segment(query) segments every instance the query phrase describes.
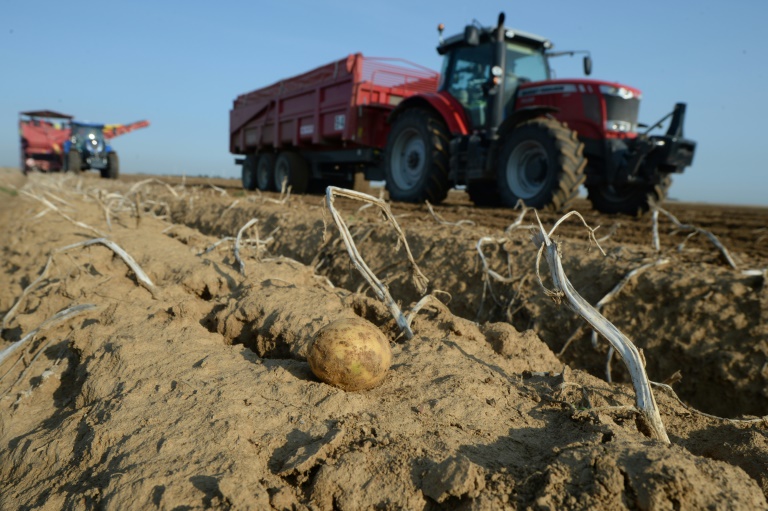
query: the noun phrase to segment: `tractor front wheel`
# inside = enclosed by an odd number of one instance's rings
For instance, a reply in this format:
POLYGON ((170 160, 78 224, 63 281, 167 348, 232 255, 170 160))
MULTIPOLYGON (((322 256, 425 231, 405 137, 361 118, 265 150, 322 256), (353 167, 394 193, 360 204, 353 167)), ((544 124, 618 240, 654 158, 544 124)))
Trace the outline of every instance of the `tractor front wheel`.
POLYGON ((293 152, 281 152, 275 162, 274 171, 274 178, 276 187, 280 192, 284 183, 291 188, 292 192, 297 193, 306 193, 309 183, 310 174, 308 165, 306 161, 300 154, 293 152))
POLYGON ((119 175, 119 159, 117 153, 113 152, 109 152, 107 156, 107 167, 101 170, 101 177, 111 179, 118 179, 119 175))
POLYGON ((587 185, 588 197, 594 209, 603 213, 617 213, 635 216, 639 215, 649 210, 651 202, 662 202, 667 196, 668 190, 671 184, 671 179, 670 175, 665 175, 659 184, 654 185, 646 184, 630 184, 616 185, 606 184, 587 185))
POLYGON ((386 187, 392 200, 407 202, 421 202, 428 200, 437 204, 446 198, 450 185, 448 177, 449 164, 448 147, 449 134, 445 123, 435 113, 422 109, 412 109, 401 114, 394 122, 388 138, 385 153, 385 171, 386 187))
POLYGON ((497 182, 499 195, 503 204, 508 207, 514 207, 521 199, 526 206, 556 211, 565 210, 578 195, 579 187, 585 181, 584 169, 586 162, 583 152, 583 144, 578 141, 576 133, 560 122, 549 118, 537 118, 522 123, 509 133, 502 147, 498 165, 497 182))
POLYGON ((80 153, 72 149, 65 157, 65 170, 69 171, 78 172, 81 170, 82 162, 80 153))

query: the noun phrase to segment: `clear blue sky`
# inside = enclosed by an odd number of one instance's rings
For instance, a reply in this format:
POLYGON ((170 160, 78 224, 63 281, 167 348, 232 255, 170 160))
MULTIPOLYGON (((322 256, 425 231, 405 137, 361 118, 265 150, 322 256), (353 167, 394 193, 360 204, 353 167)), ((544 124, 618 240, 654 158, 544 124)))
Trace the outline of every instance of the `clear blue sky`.
MULTIPOLYGON (((765 92, 768 81, 768 2, 763 0, 699 1, 645 0, 641 2, 590 1, 392 0, 371 3, 362 0, 160 1, 86 2, 78 0, 1 0, 0 31, 0 166, 18 166, 18 111, 51 108, 92 122, 119 123, 148 119, 153 125, 114 140, 124 173, 138 172, 237 177, 240 172, 228 150, 228 114, 233 98, 242 93, 359 51, 368 56, 404 58, 438 70, 436 24, 445 23, 447 36, 461 31, 474 17, 484 25, 494 24, 500 9, 506 12, 508 26, 549 37, 557 50, 590 49, 594 62, 593 78, 617 81, 640 88, 644 93, 639 120, 650 124, 667 113, 678 100, 689 103, 685 134, 699 143, 694 164, 675 180, 670 195, 681 200, 768 205, 768 97, 765 92)), ((558 77, 582 76, 579 58, 562 58, 554 62, 558 77)))

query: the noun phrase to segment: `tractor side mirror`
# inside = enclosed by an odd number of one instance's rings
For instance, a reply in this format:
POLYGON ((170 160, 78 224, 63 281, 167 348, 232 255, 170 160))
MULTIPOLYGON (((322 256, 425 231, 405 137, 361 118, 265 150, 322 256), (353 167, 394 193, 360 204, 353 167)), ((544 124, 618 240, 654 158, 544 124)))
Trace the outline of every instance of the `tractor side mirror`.
POLYGON ((592 69, 592 61, 591 56, 588 55, 584 57, 583 62, 583 66, 585 75, 587 76, 591 75, 592 69))
POLYGON ((480 36, 479 31, 477 27, 473 25, 466 25, 464 33, 464 40, 467 45, 471 46, 475 46, 479 45, 480 41, 480 36))

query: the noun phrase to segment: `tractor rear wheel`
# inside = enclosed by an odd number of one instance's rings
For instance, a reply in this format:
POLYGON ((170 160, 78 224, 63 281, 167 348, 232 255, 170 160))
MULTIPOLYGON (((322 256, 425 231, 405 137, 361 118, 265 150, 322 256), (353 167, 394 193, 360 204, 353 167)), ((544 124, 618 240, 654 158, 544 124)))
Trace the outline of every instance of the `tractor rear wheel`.
POLYGON ((576 133, 560 122, 549 118, 537 118, 525 122, 516 127, 507 137, 502 147, 498 165, 497 182, 501 202, 508 207, 514 207, 521 199, 528 207, 558 211, 567 209, 571 202, 577 197, 579 189, 585 178, 584 170, 586 162, 583 152, 583 144, 579 142, 576 133))
POLYGON ((256 168, 257 162, 257 156, 253 154, 247 154, 243 162, 242 167, 241 179, 243 188, 250 191, 255 190, 257 186, 256 168))
MULTIPOLYGON (((255 169, 255 186, 262 191, 272 191, 276 190, 274 178, 275 159, 272 153, 262 153, 258 158, 255 169)), ((278 187, 276 191, 280 191, 278 187)))
POLYGON ((449 134, 445 123, 435 113, 422 109, 412 109, 404 112, 395 120, 389 134, 385 151, 385 171, 386 187, 392 200, 407 202, 422 202, 427 200, 438 204, 446 198, 450 185, 448 177, 449 164, 448 147, 449 134))
POLYGON ((667 196, 668 190, 671 185, 671 179, 670 175, 664 175, 660 183, 655 185, 646 184, 642 185, 632 184, 617 185, 601 184, 587 186, 588 198, 591 202, 594 209, 603 213, 617 213, 635 216, 642 214, 650 209, 650 202, 662 202, 667 196))
POLYGON ((286 186, 291 186, 293 193, 305 193, 308 187, 310 175, 308 165, 306 161, 300 154, 293 152, 281 152, 277 158, 274 168, 274 177, 276 188, 280 191, 285 180, 286 186))
POLYGON ((109 152, 107 156, 107 167, 100 170, 101 176, 102 178, 115 179, 119 178, 119 159, 117 153, 113 152, 109 152))
POLYGON ((70 150, 70 152, 66 155, 65 159, 66 171, 80 172, 82 164, 80 152, 74 150, 70 150))

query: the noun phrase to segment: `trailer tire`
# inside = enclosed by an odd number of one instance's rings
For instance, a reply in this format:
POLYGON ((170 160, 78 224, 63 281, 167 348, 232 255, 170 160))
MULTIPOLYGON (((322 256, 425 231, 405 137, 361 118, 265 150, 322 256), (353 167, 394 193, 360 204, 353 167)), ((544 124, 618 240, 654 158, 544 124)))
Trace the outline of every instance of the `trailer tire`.
POLYGON ((641 185, 633 184, 618 186, 603 183, 587 186, 588 198, 592 204, 593 208, 602 213, 619 213, 634 216, 638 216, 648 211, 652 202, 662 202, 667 196, 668 190, 671 185, 671 177, 666 173, 660 183, 653 185, 645 184, 641 185))
POLYGON ((392 200, 407 202, 423 202, 427 200, 437 204, 446 198, 451 184, 448 177, 449 165, 449 157, 448 153, 449 133, 444 121, 436 114, 427 110, 416 108, 403 112, 395 119, 388 137, 384 158, 386 187, 392 200))
POLYGON ((521 199, 526 206, 540 209, 558 211, 565 210, 578 195, 579 189, 585 178, 584 170, 586 162, 583 152, 583 144, 578 140, 576 132, 571 130, 564 124, 550 118, 540 117, 523 122, 511 131, 502 146, 498 166, 497 181, 499 194, 503 205, 513 208, 521 199))
POLYGON ((269 153, 264 153, 259 155, 255 167, 255 186, 262 191, 275 191, 276 187, 274 179, 275 159, 273 154, 269 153))
POLYGON ((300 154, 293 152, 283 152, 278 155, 274 168, 274 179, 276 188, 280 191, 284 180, 287 180, 287 185, 291 187, 292 192, 297 193, 306 193, 309 185, 309 177, 310 179, 309 167, 306 161, 300 154))
POLYGON ((243 161, 241 168, 241 180, 243 189, 251 191, 255 190, 257 186, 256 173, 256 168, 258 157, 253 154, 247 154, 243 161))
POLYGON ((66 171, 80 172, 82 165, 81 156, 79 152, 74 150, 70 150, 70 152, 66 155, 65 159, 66 171))
POLYGON ((103 178, 114 179, 118 179, 119 175, 119 159, 117 153, 113 152, 109 152, 107 156, 107 167, 100 170, 101 176, 103 178))

